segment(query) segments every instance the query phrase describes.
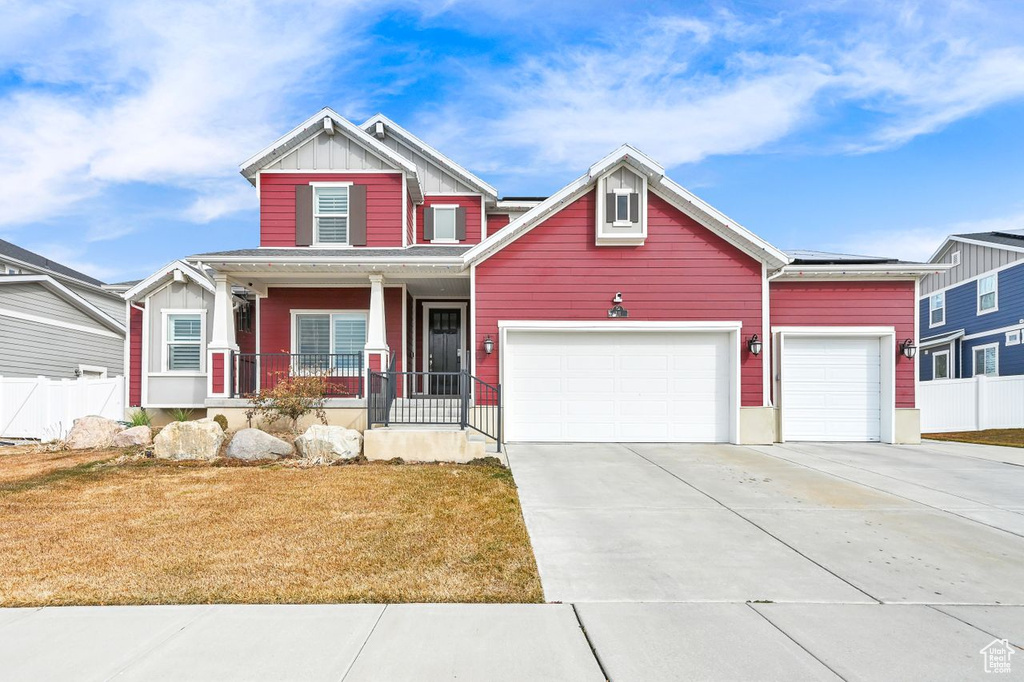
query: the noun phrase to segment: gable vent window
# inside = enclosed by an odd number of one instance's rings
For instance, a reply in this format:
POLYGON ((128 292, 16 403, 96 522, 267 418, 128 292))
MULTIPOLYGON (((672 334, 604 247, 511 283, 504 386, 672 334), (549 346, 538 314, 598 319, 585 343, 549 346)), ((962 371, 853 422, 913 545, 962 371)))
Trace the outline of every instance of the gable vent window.
POLYGON ((349 187, 315 187, 314 215, 316 224, 316 242, 324 244, 348 244, 349 187))

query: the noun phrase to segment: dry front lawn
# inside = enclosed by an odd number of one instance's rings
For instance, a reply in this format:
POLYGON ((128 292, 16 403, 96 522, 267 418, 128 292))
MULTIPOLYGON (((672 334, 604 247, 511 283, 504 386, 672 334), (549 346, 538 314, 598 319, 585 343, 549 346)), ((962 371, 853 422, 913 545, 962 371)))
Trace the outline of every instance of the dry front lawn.
POLYGON ((1004 446, 1024 448, 1024 429, 991 429, 989 430, 925 434, 921 436, 926 439, 1004 446))
MULTIPOLYGON (((19 469, 0 473, 0 606, 87 604, 415 602, 533 602, 542 600, 541 588, 515 488, 506 469, 480 466, 346 466, 303 469, 274 466, 242 467, 158 463, 150 460, 119 464, 83 464, 71 457, 59 472, 3 454, 0 466, 19 469)), ((106 460, 119 453, 91 453, 91 460, 106 460)))

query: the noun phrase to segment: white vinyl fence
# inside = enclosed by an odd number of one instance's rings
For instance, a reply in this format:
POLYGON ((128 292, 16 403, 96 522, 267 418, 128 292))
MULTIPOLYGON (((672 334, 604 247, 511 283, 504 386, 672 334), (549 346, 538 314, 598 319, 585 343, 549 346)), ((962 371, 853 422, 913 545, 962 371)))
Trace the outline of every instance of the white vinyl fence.
POLYGON ((997 428, 1024 428, 1024 376, 991 377, 980 376, 968 379, 936 380, 919 382, 917 400, 921 416, 922 433, 979 430, 997 428))
POLYGON ((67 435, 75 419, 87 415, 97 415, 119 420, 124 419, 124 376, 110 378, 49 379, 45 377, 31 378, 14 378, 0 377, 0 437, 51 440, 63 438, 67 435))

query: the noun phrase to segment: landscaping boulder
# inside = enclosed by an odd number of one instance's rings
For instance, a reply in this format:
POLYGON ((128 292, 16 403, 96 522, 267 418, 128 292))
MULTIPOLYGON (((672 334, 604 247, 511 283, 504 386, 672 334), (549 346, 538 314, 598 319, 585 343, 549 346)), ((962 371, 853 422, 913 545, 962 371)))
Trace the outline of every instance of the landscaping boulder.
POLYGON ((145 425, 141 425, 135 427, 129 428, 115 435, 112 442, 113 447, 119 448, 136 447, 146 447, 152 443, 152 431, 150 427, 145 425))
POLYGON ((126 428, 116 421, 99 416, 86 416, 75 420, 66 442, 68 448, 73 450, 110 447, 115 436, 126 428))
POLYGON ((175 421, 164 427, 154 439, 154 455, 159 458, 179 460, 211 460, 217 457, 225 436, 220 426, 212 421, 175 421))
POLYGON ((295 442, 296 447, 303 458, 328 463, 339 460, 356 458, 361 454, 362 446, 362 436, 358 431, 339 426, 327 426, 316 424, 309 427, 295 442))
POLYGON ((229 458, 252 461, 259 460, 277 459, 292 454, 293 448, 291 444, 270 434, 255 428, 247 428, 238 431, 232 438, 226 449, 225 456, 229 458))

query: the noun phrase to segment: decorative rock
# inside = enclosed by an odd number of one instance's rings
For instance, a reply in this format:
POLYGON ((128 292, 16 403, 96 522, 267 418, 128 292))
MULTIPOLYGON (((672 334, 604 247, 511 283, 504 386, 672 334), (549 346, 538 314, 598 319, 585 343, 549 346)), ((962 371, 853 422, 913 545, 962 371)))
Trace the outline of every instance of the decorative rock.
POLYGON ((224 455, 229 458, 252 461, 257 460, 275 459, 292 454, 293 448, 291 444, 270 434, 255 428, 247 428, 238 431, 232 438, 224 455))
POLYGON ((119 448, 134 447, 144 447, 152 444, 152 431, 149 426, 141 425, 135 427, 129 428, 115 435, 112 442, 113 447, 119 448))
POLYGON ((320 462, 328 463, 344 459, 350 459, 360 456, 362 448, 362 436, 358 431, 339 426, 328 426, 313 424, 295 442, 296 447, 303 458, 320 462))
POLYGON ((117 434, 124 430, 124 426, 113 420, 93 415, 76 419, 66 441, 67 447, 74 450, 109 447, 117 434))
POLYGON ((211 460, 217 457, 225 436, 223 430, 214 421, 175 421, 164 427, 154 440, 154 455, 158 458, 181 460, 211 460))

